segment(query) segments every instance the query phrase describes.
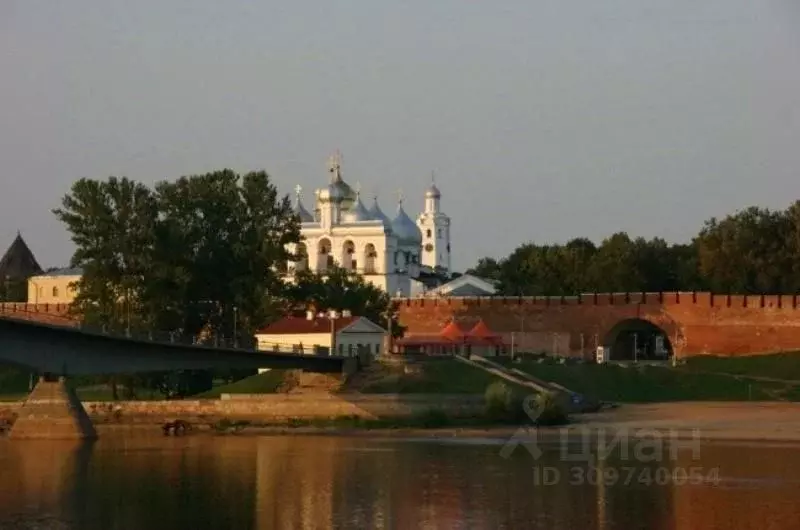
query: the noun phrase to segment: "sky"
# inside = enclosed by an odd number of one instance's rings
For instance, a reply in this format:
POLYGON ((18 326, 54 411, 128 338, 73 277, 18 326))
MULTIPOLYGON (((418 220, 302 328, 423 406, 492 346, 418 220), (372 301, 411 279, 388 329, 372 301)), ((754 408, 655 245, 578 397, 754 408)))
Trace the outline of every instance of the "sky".
POLYGON ((483 256, 503 257, 524 242, 553 243, 586 236, 598 242, 617 231, 676 242, 689 240, 706 221, 751 205, 783 209, 800 196, 800 5, 794 0, 504 0, 311 1, 111 0, 1 0, 0 17, 0 248, 9 245, 19 229, 44 267, 67 265, 73 250, 69 235, 51 213, 76 179, 119 175, 150 183, 227 167, 240 171, 265 169, 284 194, 301 184, 309 207, 313 189, 327 183, 327 158, 339 149, 345 181, 361 184, 364 196, 379 195, 383 211, 394 212, 399 189, 408 214, 418 214, 433 171, 442 194, 442 208, 452 219, 453 266, 465 270, 483 256))

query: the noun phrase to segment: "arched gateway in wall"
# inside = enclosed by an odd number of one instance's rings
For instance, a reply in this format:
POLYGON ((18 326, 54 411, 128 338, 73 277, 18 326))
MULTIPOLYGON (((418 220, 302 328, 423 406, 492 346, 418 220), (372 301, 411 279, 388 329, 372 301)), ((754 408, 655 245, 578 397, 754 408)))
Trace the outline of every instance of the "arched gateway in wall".
POLYGON ((604 349, 606 359, 612 361, 666 361, 673 357, 674 351, 668 332, 657 325, 647 320, 639 318, 634 318, 623 320, 614 325, 603 337, 602 345, 604 349))

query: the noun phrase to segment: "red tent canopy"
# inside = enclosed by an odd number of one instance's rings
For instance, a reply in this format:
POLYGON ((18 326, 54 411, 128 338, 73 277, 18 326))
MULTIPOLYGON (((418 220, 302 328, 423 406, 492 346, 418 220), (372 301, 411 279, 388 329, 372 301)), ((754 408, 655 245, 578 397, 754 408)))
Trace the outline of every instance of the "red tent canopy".
POLYGON ((497 334, 491 331, 481 318, 469 332, 467 336, 475 341, 479 343, 499 345, 503 344, 502 338, 497 334))
POLYGON ((466 335, 464 331, 455 321, 452 321, 440 331, 440 336, 453 341, 460 341, 464 339, 466 335))

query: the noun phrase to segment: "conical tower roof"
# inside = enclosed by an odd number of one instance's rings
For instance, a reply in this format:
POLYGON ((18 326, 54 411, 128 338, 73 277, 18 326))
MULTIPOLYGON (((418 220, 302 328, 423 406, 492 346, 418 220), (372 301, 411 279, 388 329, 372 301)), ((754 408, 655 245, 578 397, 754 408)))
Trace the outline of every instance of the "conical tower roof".
POLYGON ((24 240, 19 232, 16 237, 0 261, 0 278, 5 279, 17 280, 26 279, 31 276, 39 274, 43 271, 32 252, 24 240))

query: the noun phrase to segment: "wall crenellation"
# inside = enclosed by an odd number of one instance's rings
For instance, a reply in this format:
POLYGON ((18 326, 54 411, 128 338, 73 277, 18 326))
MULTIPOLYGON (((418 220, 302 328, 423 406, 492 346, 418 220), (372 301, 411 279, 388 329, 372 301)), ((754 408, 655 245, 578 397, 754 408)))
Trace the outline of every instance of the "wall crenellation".
POLYGON ((408 308, 443 307, 456 308, 514 306, 531 306, 536 307, 589 305, 600 306, 643 305, 698 305, 710 307, 725 307, 798 309, 800 295, 728 294, 720 294, 709 292, 633 292, 629 293, 594 293, 575 296, 496 296, 429 298, 394 298, 395 303, 408 308))

